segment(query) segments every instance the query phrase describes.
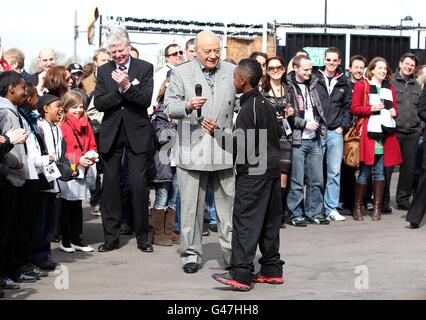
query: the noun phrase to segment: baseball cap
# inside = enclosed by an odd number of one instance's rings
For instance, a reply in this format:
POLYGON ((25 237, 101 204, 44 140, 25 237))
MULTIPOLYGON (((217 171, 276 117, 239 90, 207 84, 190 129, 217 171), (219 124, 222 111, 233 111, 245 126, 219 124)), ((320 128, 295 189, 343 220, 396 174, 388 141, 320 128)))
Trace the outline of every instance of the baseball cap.
POLYGON ((82 73, 84 72, 82 66, 80 64, 76 63, 73 63, 68 66, 68 69, 71 73, 72 74, 81 72, 82 73))
POLYGON ((37 105, 37 112, 38 110, 39 114, 42 114, 43 107, 52 103, 52 102, 60 100, 60 98, 54 95, 50 94, 45 94, 41 96, 40 95, 37 105))

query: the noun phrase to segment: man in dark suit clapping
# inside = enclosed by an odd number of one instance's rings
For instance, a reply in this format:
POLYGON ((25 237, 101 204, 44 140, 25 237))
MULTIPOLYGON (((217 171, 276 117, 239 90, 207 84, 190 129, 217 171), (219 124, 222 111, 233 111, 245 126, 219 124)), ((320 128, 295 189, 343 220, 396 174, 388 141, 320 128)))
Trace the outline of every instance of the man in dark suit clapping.
POLYGON ((94 94, 94 105, 97 110, 104 113, 99 139, 99 149, 104 165, 103 192, 101 206, 105 243, 98 247, 98 251, 103 252, 118 249, 119 243, 121 212, 121 196, 120 179, 122 154, 124 149, 128 156, 131 199, 134 210, 134 228, 136 233, 138 248, 144 252, 152 252, 153 248, 148 238, 149 227, 148 220, 148 200, 147 183, 146 178, 148 165, 152 156, 153 142, 151 125, 147 113, 147 109, 150 105, 153 88, 153 67, 150 63, 137 59, 131 58, 129 54, 131 47, 127 31, 122 28, 112 29, 108 37, 108 47, 111 54, 112 60, 99 68, 96 87, 94 94))

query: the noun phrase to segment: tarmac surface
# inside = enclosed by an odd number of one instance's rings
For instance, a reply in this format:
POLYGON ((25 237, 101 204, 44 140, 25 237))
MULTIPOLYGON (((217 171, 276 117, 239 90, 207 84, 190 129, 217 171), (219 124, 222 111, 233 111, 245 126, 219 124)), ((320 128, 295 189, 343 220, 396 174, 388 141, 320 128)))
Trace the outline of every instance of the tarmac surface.
MULTIPOLYGON (((329 225, 309 225, 305 228, 289 226, 281 230, 281 258, 285 260, 284 271, 285 285, 256 284, 250 292, 237 292, 213 280, 211 274, 224 271, 216 232, 203 239, 203 267, 196 274, 184 274, 179 257, 179 246, 175 245, 170 247, 154 246, 154 253, 143 253, 137 249, 134 236, 122 236, 119 249, 104 254, 96 251, 103 238, 101 218, 90 216, 88 203, 84 201, 84 242, 96 249, 91 253, 65 253, 60 251, 57 243, 52 243, 54 260, 61 264, 61 268, 36 283, 21 284, 21 290, 6 292, 5 299, 22 300, 170 300, 262 300, 307 299, 311 300, 336 299, 376 300, 389 299, 426 299, 426 232, 425 219, 419 229, 411 230, 405 220, 405 212, 395 209, 394 197, 392 197, 393 214, 382 215, 382 221, 374 222, 367 215, 362 222, 354 221, 350 215, 344 222, 333 222, 329 225)), ((393 196, 398 175, 394 173, 391 189, 393 196)), ((255 261, 257 271, 259 267, 257 261, 260 256, 259 251, 255 261)))

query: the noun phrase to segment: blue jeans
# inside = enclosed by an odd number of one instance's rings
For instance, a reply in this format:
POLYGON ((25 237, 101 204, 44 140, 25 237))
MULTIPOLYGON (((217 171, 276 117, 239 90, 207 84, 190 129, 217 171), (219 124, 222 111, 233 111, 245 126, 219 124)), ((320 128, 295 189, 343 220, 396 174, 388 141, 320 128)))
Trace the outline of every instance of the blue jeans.
POLYGON ((209 224, 217 224, 216 207, 215 209, 214 198, 214 194, 212 184, 209 180, 209 182, 207 187, 206 200, 207 208, 209 216, 209 224))
POLYGON ((174 209, 176 208, 176 200, 178 192, 177 184, 176 171, 176 167, 172 168, 173 176, 172 181, 163 182, 155 183, 155 194, 154 209, 165 209, 169 208, 174 209))
POLYGON ((301 146, 293 147, 292 164, 292 169, 290 189, 287 200, 287 204, 290 214, 294 217, 303 217, 302 203, 304 199, 304 178, 306 175, 307 181, 307 188, 305 204, 305 214, 309 219, 321 215, 323 207, 323 178, 322 157, 322 153, 319 140, 315 139, 313 140, 302 140, 301 146))
POLYGON ((372 180, 383 181, 385 180, 384 171, 384 164, 383 155, 375 155, 375 161, 374 165, 365 165, 362 161, 360 167, 360 172, 357 181, 358 184, 362 184, 365 185, 369 183, 369 179, 371 174, 372 174, 372 180))
POLYGON ((328 130, 326 140, 322 140, 322 146, 323 156, 325 156, 326 174, 326 181, 324 197, 324 208, 326 215, 328 215, 337 208, 340 196, 340 178, 341 166, 343 154, 343 138, 342 134, 340 134, 333 130, 328 130))
POLYGON ((178 189, 176 200, 176 216, 175 220, 174 231, 179 232, 180 232, 180 228, 181 224, 180 225, 181 209, 181 202, 179 190, 178 189))

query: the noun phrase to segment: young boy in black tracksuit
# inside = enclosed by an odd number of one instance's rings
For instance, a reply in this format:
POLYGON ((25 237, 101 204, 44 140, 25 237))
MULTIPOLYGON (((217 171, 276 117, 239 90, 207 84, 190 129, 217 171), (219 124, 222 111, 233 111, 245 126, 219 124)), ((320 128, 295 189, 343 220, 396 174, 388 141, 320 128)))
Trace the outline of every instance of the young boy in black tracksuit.
MULTIPOLYGON (((280 151, 279 140, 282 134, 282 129, 276 117, 274 108, 258 90, 257 85, 262 75, 261 65, 254 59, 242 59, 234 73, 234 84, 238 93, 245 93, 240 97, 241 109, 238 115, 233 136, 233 150, 237 173, 233 220, 231 272, 222 274, 214 274, 213 278, 217 281, 230 286, 237 290, 244 291, 251 290, 253 281, 274 284, 283 284, 282 271, 283 262, 280 258, 279 249, 279 236, 282 210, 280 182, 280 151), (260 273, 253 275, 254 267, 253 262, 258 244, 263 257, 258 260, 261 265, 260 273), (244 153, 241 153, 241 144, 237 146, 237 142, 245 141, 244 153)), ((211 134, 218 128, 212 119, 205 119, 202 124, 203 129, 211 134)), ((223 140, 216 130, 215 138, 221 145, 223 140)), ((228 150, 229 145, 221 146, 228 150)))

